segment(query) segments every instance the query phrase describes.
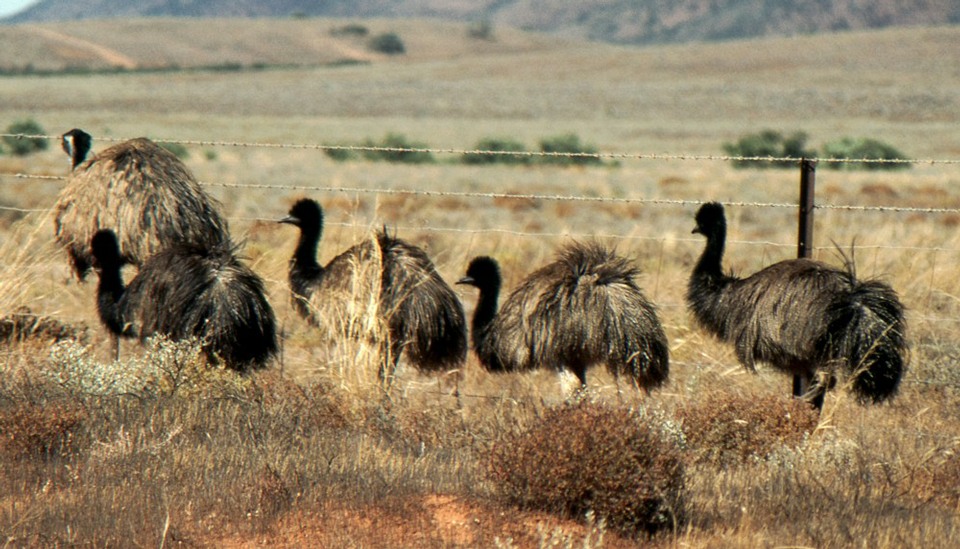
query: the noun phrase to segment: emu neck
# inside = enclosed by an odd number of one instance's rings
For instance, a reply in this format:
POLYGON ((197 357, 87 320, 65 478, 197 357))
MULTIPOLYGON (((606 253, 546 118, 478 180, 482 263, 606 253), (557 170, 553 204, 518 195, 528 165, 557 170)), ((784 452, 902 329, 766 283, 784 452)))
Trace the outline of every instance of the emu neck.
POLYGON ((125 291, 119 266, 111 268, 103 268, 101 272, 97 290, 97 296, 98 312, 101 320, 108 329, 115 334, 122 335, 124 331, 124 323, 119 303, 125 291))
POLYGON ((726 233, 726 226, 720 225, 710 232, 707 236, 707 243, 693 272, 694 278, 700 278, 719 279, 723 278, 722 267, 722 261, 724 252, 726 233))
POLYGON ((497 315, 498 307, 498 301, 500 289, 500 280, 493 283, 479 287, 479 297, 472 321, 472 334, 474 347, 478 348, 483 339, 487 337, 489 329, 497 315))
POLYGON ((318 247, 322 232, 322 227, 301 227, 301 232, 298 243, 291 261, 291 276, 307 279, 321 278, 324 270, 317 260, 317 255, 318 247))

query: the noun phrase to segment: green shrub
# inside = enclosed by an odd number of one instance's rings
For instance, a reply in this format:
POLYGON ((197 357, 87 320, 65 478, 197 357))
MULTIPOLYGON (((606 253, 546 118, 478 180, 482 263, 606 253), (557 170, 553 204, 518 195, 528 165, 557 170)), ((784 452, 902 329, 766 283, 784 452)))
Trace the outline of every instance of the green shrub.
POLYGON ((185 159, 189 157, 189 151, 184 145, 177 143, 163 142, 158 145, 173 154, 180 159, 185 159))
MULTIPOLYGON (((47 139, 40 137, 33 137, 33 138, 13 136, 6 136, 2 139, 9 149, 11 153, 17 156, 24 156, 39 151, 48 149, 48 144, 47 139)), ((6 128, 6 133, 28 136, 33 135, 45 135, 45 130, 35 121, 30 119, 15 122, 6 128)))
POLYGON ((405 53, 405 46, 398 34, 391 32, 377 35, 371 38, 368 44, 370 50, 390 55, 397 55, 405 53))
POLYGON ((805 401, 787 396, 771 394, 757 395, 718 391, 706 395, 691 403, 680 407, 677 412, 677 418, 681 421, 687 448, 694 463, 705 463, 723 466, 764 459, 782 447, 798 447, 818 425, 819 413, 805 401))
POLYGON ((580 143, 580 138, 575 134, 571 133, 563 135, 545 138, 540 141, 540 148, 543 153, 554 154, 558 156, 542 156, 540 162, 550 164, 573 165, 601 164, 600 159, 597 155, 599 151, 594 147, 580 143))
POLYGON ((483 19, 472 23, 468 26, 467 33, 470 38, 481 40, 493 40, 493 25, 491 21, 487 19, 483 19))
POLYGON ((408 141, 406 137, 401 134, 388 133, 379 143, 369 139, 365 140, 362 146, 367 147, 393 150, 372 150, 363 152, 363 156, 369 160, 394 162, 399 163, 429 163, 434 161, 432 154, 428 151, 410 149, 427 149, 427 144, 408 141))
MULTIPOLYGON (((823 146, 823 157, 833 159, 899 160, 904 160, 908 158, 893 146, 871 138, 852 138, 846 137, 841 139, 829 142, 823 146)), ((904 162, 875 163, 867 162, 826 162, 826 168, 837 170, 896 170, 909 168, 912 164, 904 162)))
MULTIPOLYGON (((462 157, 463 164, 491 164, 495 163, 510 164, 530 164, 531 157, 527 155, 505 154, 465 153, 462 157)), ((475 149, 479 151, 506 152, 525 152, 526 148, 522 143, 506 138, 484 138, 477 142, 475 149)))
POLYGON ((368 35, 369 31, 367 27, 361 24, 355 23, 350 23, 330 30, 331 35, 338 36, 346 36, 363 37, 368 35))
MULTIPOLYGON (((816 158, 816 152, 806 148, 807 134, 803 132, 795 132, 786 136, 774 130, 767 129, 755 134, 750 134, 742 137, 735 143, 726 143, 722 145, 726 155, 749 158, 765 157, 788 158, 816 158)), ((782 160, 775 161, 761 160, 747 160, 737 159, 732 161, 734 166, 738 168, 789 168, 797 165, 796 161, 782 160)))
POLYGON ((529 429, 509 436, 492 450, 488 474, 499 496, 508 503, 522 508, 549 512, 581 520, 591 512, 609 527, 628 534, 651 534, 661 529, 675 527, 683 521, 684 471, 679 448, 656 426, 644 421, 633 411, 623 408, 613 408, 594 403, 581 402, 548 411, 529 429))
POLYGON ((357 156, 356 152, 352 150, 344 148, 324 148, 323 151, 325 155, 333 160, 340 162, 356 159, 357 156))

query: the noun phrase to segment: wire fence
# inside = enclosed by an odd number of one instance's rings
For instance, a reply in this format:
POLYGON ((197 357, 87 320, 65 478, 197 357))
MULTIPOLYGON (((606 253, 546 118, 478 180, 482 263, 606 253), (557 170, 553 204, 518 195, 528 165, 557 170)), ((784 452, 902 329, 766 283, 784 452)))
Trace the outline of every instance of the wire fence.
MULTIPOLYGON (((426 153, 444 155, 487 155, 496 156, 588 158, 602 160, 675 161, 794 163, 799 165, 804 159, 791 157, 642 153, 509 151, 445 148, 411 148, 314 144, 245 142, 236 141, 172 139, 153 139, 158 143, 200 147, 254 148, 272 150, 342 151, 384 153, 426 153)), ((258 184, 217 181, 199 181, 203 186, 242 190, 268 190, 382 195, 403 195, 429 197, 450 197, 467 199, 524 200, 666 206, 697 206, 703 201, 668 198, 592 196, 565 194, 521 193, 432 190, 416 188, 372 188, 312 185, 258 184)), ((398 226, 394 229, 463 234, 495 234, 530 237, 596 237, 653 241, 663 244, 665 238, 657 236, 607 234, 596 232, 581 234, 568 232, 528 231, 499 227, 479 229, 420 225, 414 227, 398 226)), ((814 208, 825 210, 929 214, 960 214, 960 207, 921 207, 892 205, 832 204, 819 201, 814 208)), ((860 158, 818 158, 810 160, 826 164, 858 163, 865 164, 958 165, 960 159, 893 159, 883 160, 860 158)), ((32 180, 65 183, 67 176, 16 171, 10 172, 0 171, 0 184, 13 181, 32 180)), ((913 246, 882 244, 857 248, 939 253, 956 252, 960 250, 941 246, 913 246)), ((960 318, 927 313, 910 312, 911 320, 935 325, 960 323, 960 318)), ((787 202, 729 201, 728 205, 741 207, 795 209, 799 204, 787 202)), ((0 204, 0 210, 19 213, 50 213, 52 208, 27 208, 0 204)), ((60 140, 60 136, 16 134, 0 134, 0 138, 60 140)), ((731 239, 730 243, 783 247, 794 246, 780 242, 731 239)), ((231 218, 247 221, 273 222, 273 218, 236 216, 231 218)), ((128 137, 97 137, 98 141, 111 143, 127 141, 128 137)), ((365 223, 328 223, 329 225, 356 228, 368 227, 365 223)), ((659 303, 662 309, 679 309, 685 306, 681 303, 659 303)), ((69 322, 81 322, 85 320, 57 315, 58 319, 69 322)), ((937 344, 921 343, 916 348, 934 348, 937 344)), ((470 398, 496 398, 485 395, 460 395, 470 398)), ((922 384, 932 383, 925 380, 915 379, 906 382, 922 384)))

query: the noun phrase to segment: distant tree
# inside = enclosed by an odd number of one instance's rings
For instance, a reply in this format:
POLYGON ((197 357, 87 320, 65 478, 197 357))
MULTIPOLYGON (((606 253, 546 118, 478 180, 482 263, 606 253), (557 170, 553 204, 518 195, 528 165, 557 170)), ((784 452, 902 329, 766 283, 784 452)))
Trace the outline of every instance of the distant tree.
MULTIPOLYGON (((823 146, 823 157, 834 159, 895 160, 906 160, 907 158, 904 154, 893 146, 871 138, 852 138, 847 137, 827 143, 823 146)), ((897 170, 910 168, 912 164, 905 162, 830 162, 825 164, 828 169, 841 170, 897 170)))
POLYGON ((575 133, 568 134, 545 138, 540 141, 541 151, 552 155, 540 157, 540 162, 550 164, 579 165, 600 164, 601 160, 595 155, 599 152, 595 147, 581 143, 579 137, 575 133))
MULTIPOLYGON (((766 129, 760 132, 743 136, 735 143, 723 143, 723 149, 727 155, 748 158, 762 158, 766 157, 783 158, 816 158, 816 152, 806 148, 807 134, 799 131, 786 136, 775 130, 766 129)), ((794 166, 796 162, 785 160, 774 160, 776 161, 735 159, 732 164, 738 168, 788 168, 794 166)))
POLYGON ((405 53, 405 46, 398 34, 391 32, 376 35, 369 40, 369 48, 374 51, 390 55, 397 55, 405 53))
POLYGON ((46 134, 45 130, 35 121, 31 119, 28 119, 15 122, 7 127, 6 133, 15 135, 3 137, 3 140, 9 149, 11 153, 17 156, 24 156, 39 151, 48 149, 48 140, 42 137, 19 137, 22 136, 41 136, 46 134))
POLYGON ((429 151, 415 149, 427 149, 427 144, 409 141, 402 134, 388 133, 379 143, 368 139, 361 145, 367 147, 391 150, 372 150, 363 152, 363 156, 369 160, 380 160, 398 163, 429 163, 435 160, 429 151))
POLYGON ((161 142, 159 146, 174 154, 177 158, 181 159, 185 159, 189 157, 189 152, 187 148, 183 145, 179 143, 161 142))
POLYGON ((364 25, 356 23, 349 23, 333 29, 329 32, 335 36, 350 36, 361 37, 369 35, 369 29, 364 25))
POLYGON ((470 24, 467 29, 468 37, 481 40, 493 40, 493 23, 488 19, 484 19, 470 24))
MULTIPOLYGON (((531 157, 527 155, 516 154, 465 153, 462 157, 463 164, 490 164, 494 163, 511 164, 529 164, 531 157)), ((523 152, 527 150, 522 143, 506 138, 483 138, 475 145, 475 149, 479 151, 504 152, 523 152)))

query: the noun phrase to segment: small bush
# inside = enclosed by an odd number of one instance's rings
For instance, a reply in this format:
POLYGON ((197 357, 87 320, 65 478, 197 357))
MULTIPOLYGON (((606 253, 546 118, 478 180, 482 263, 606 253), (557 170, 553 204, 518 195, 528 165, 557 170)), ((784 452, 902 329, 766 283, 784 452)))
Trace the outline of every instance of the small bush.
MULTIPOLYGON (((852 138, 847 137, 824 144, 822 157, 834 159, 898 160, 904 160, 908 158, 893 146, 871 138, 852 138)), ((837 170, 897 170, 909 168, 912 164, 904 162, 829 162, 825 164, 827 168, 837 170)))
POLYGON ((574 133, 541 139, 540 148, 543 153, 554 154, 558 156, 542 156, 539 162, 549 164, 576 165, 601 164, 597 148, 588 145, 582 144, 579 137, 574 133))
POLYGON ((338 36, 346 36, 363 37, 368 35, 369 31, 367 27, 361 24, 355 23, 350 23, 335 28, 330 31, 331 35, 338 36))
POLYGON ((661 430, 644 422, 632 410, 612 408, 593 403, 582 402, 548 411, 531 429, 510 436, 492 449, 488 474, 500 496, 509 503, 527 509, 546 511, 581 520, 591 511, 609 527, 628 534, 648 534, 678 525, 683 519, 684 472, 679 449, 661 430))
POLYGON ((377 35, 371 38, 368 44, 369 49, 373 51, 390 55, 399 55, 405 53, 405 46, 401 38, 395 33, 390 32, 377 35))
MULTIPOLYGON (((527 155, 505 154, 465 153, 462 157, 463 164, 492 164, 496 163, 509 164, 529 164, 531 157, 527 155)), ((506 152, 525 152, 526 149, 522 143, 505 138, 483 138, 475 145, 475 149, 479 151, 506 152)))
MULTIPOLYGON (((770 129, 741 137, 736 143, 726 143, 722 145, 726 155, 750 158, 772 157, 783 158, 816 158, 816 152, 806 148, 807 134, 803 132, 795 132, 787 136, 770 129)), ((760 160, 732 160, 734 167, 741 168, 788 168, 796 166, 796 161, 780 160, 776 161, 760 160)))
POLYGON ((686 442, 694 463, 708 463, 722 466, 764 459, 779 448, 799 446, 816 427, 819 421, 819 413, 804 400, 778 395, 745 395, 719 391, 707 395, 692 403, 678 409, 677 416, 682 424, 686 442))
POLYGON ((484 19, 470 24, 467 29, 467 33, 470 38, 481 40, 493 40, 494 37, 493 32, 493 25, 491 21, 487 19, 484 19))
POLYGON ((165 149, 173 154, 178 158, 182 160, 189 157, 189 151, 184 145, 177 143, 164 142, 159 144, 159 146, 165 149))
POLYGON ((70 401, 57 399, 39 404, 28 402, 12 402, 0 409, 0 455, 13 459, 44 457, 58 457, 68 455, 75 450, 74 434, 88 416, 80 404, 70 401))
POLYGON ((352 150, 344 148, 324 148, 323 151, 325 155, 335 161, 342 162, 355 159, 357 156, 356 152, 352 150))
POLYGON ((416 164, 421 163, 429 163, 434 161, 432 154, 427 151, 411 149, 427 149, 427 144, 408 141, 406 137, 401 134, 388 133, 379 143, 369 139, 365 140, 361 146, 388 150, 371 150, 363 152, 363 156, 369 160, 416 164))
MULTIPOLYGON (((20 156, 25 156, 32 153, 48 149, 48 143, 46 139, 41 137, 35 137, 31 138, 12 136, 6 136, 2 139, 13 155, 20 156)), ((29 136, 30 135, 46 135, 45 131, 35 120, 29 119, 16 122, 7 127, 6 133, 29 136)))

